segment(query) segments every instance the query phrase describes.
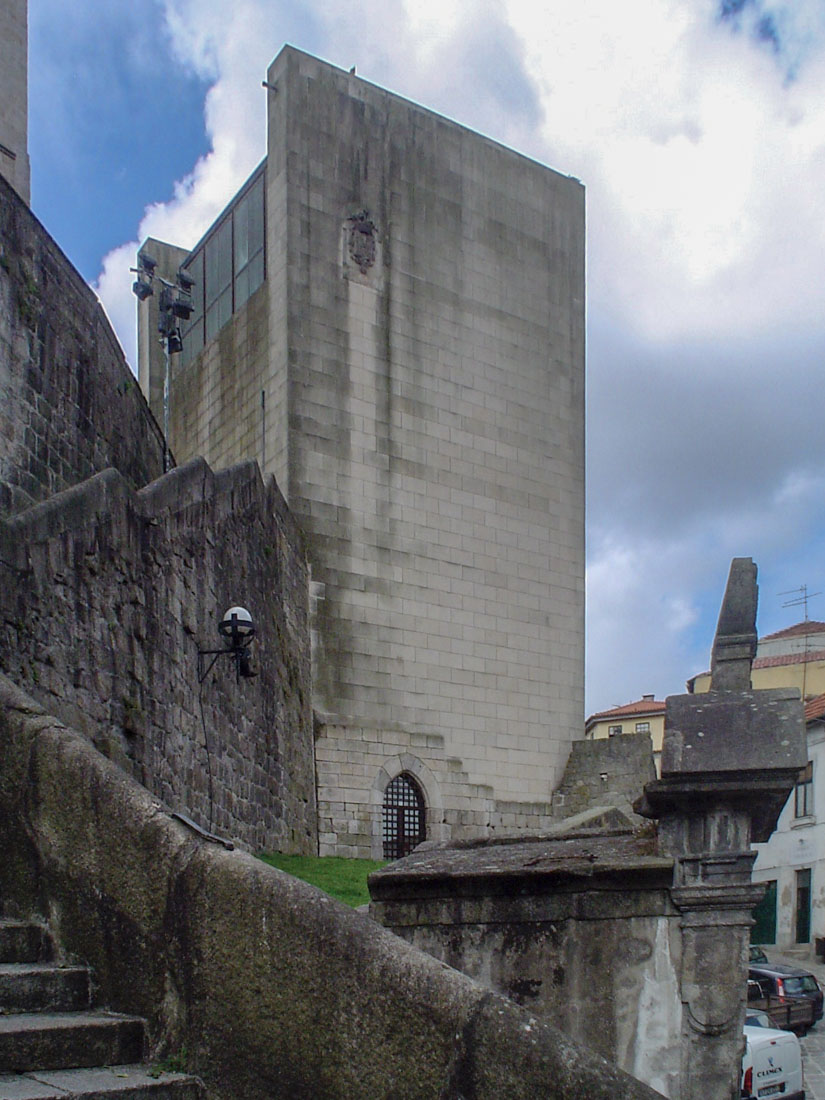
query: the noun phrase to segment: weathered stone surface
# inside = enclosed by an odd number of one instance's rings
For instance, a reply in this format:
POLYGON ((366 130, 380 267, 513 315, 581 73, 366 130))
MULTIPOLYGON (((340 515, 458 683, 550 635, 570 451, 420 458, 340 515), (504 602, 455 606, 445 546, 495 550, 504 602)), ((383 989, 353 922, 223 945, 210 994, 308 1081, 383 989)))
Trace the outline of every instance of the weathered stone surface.
POLYGON ((756 620, 758 592, 756 567, 751 558, 735 558, 732 562, 718 621, 712 652, 711 668, 712 672, 711 691, 749 690, 751 686, 751 668, 757 645, 756 620))
POLYGON ((19 511, 109 467, 116 467, 135 489, 162 474, 163 443, 160 432, 95 295, 5 179, 0 176, 0 515, 19 511))
POLYGON ((115 470, 108 471, 4 522, 0 519, 0 541, 17 549, 17 566, 0 589, 3 626, 0 668, 173 808, 251 848, 315 852, 316 828, 306 564, 300 534, 272 478, 265 488, 254 462, 216 475, 198 459, 135 493, 115 470), (198 682, 198 649, 222 649, 216 626, 227 608, 239 603, 250 608, 258 629, 251 651, 258 676, 238 682, 230 659, 221 658, 200 688, 198 682))
POLYGON ((626 828, 609 836, 590 829, 578 834, 420 849, 405 859, 384 868, 370 876, 371 912, 377 920, 420 948, 536 1012, 616 1064, 674 1097, 679 1067, 680 1008, 676 994, 679 955, 678 912, 670 899, 673 860, 655 855, 655 838, 635 836, 626 828))
POLYGON ((45 906, 63 944, 92 963, 104 999, 115 1010, 126 1007, 147 1016, 156 1048, 186 1048, 194 1070, 202 1075, 214 1100, 270 1100, 309 1096, 323 1100, 363 1100, 364 1096, 529 1100, 650 1100, 658 1094, 584 1050, 547 1023, 406 944, 377 925, 316 890, 249 857, 202 842, 170 818, 156 799, 102 757, 82 738, 41 712, 34 703, 0 676, 0 851, 17 853, 0 864, 0 892, 20 910, 45 906))
POLYGON ((100 1065, 134 1063, 143 1056, 143 1022, 131 1016, 95 1013, 59 1013, 0 1014, 0 1066, 6 1072, 24 1073, 36 1069, 58 1069, 66 1066, 91 1067, 100 1065))
POLYGON ((642 795, 645 785, 656 777, 650 733, 616 735, 606 739, 574 742, 561 783, 553 796, 553 814, 561 819, 577 815, 592 807, 613 805, 633 817, 632 805, 642 795))
POLYGON ((90 1069, 86 1068, 60 1071, 40 1071, 32 1075, 12 1077, 0 1074, 0 1097, 4 1100, 76 1100, 107 1100, 110 1096, 122 1100, 201 1100, 203 1094, 198 1083, 190 1077, 172 1073, 163 1073, 157 1076, 150 1075, 145 1066, 133 1065, 90 1069))

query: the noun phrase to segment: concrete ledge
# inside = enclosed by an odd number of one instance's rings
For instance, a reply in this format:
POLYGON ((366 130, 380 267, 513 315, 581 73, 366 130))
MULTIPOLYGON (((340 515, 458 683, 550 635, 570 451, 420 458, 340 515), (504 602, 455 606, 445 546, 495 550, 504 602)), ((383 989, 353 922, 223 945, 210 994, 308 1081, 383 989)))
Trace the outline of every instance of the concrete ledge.
POLYGON ((210 1100, 270 1100, 274 1097, 361 1098, 366 1096, 490 1098, 568 1100, 650 1100, 658 1094, 584 1050, 548 1024, 414 948, 320 892, 238 851, 227 852, 199 839, 170 818, 162 804, 96 752, 83 738, 50 717, 4 677, 0 677, 0 885, 6 905, 21 914, 39 911, 49 917, 63 948, 92 964, 102 996, 112 1009, 146 1015, 156 1050, 187 1049, 190 1067, 206 1080, 210 1100))

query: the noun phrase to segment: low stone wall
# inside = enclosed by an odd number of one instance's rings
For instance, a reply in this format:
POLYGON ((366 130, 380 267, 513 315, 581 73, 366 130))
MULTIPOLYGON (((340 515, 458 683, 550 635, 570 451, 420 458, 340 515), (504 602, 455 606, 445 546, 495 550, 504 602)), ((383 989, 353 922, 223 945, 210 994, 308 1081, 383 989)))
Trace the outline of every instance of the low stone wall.
POLYGON ((594 807, 614 805, 631 814, 633 804, 642 794, 646 784, 656 778, 651 738, 649 733, 615 735, 607 739, 575 742, 572 746, 562 781, 553 797, 553 811, 557 820, 571 817, 594 807))
POLYGON ((135 489, 144 485, 163 472, 163 436, 147 405, 98 300, 32 212, 0 176, 0 515, 22 510, 109 467, 116 467, 135 489))
POLYGON ((0 669, 173 808, 250 848, 315 853, 317 845, 306 564, 301 536, 272 478, 265 487, 253 461, 216 474, 199 458, 136 492, 112 469, 0 524, 0 669), (238 603, 250 609, 258 628, 251 652, 257 677, 238 681, 231 660, 222 657, 200 687, 198 649, 221 649, 217 626, 224 611, 238 603))
POLYGON ((46 915, 64 948, 93 965, 102 1000, 113 1008, 145 1014, 157 1052, 185 1049, 189 1068, 203 1076, 210 1100, 276 1100, 377 1097, 512 1100, 651 1100, 658 1095, 517 1006, 430 958, 326 895, 243 854, 205 843, 169 817, 162 804, 77 735, 43 712, 39 706, 0 675, 0 891, 8 911, 46 915))
POLYGON ((420 850, 370 876, 371 911, 375 919, 412 944, 534 1011, 628 1072, 673 1098, 679 1096, 682 1014, 679 986, 681 941, 680 914, 670 898, 674 861, 656 855, 654 838, 609 829, 610 809, 573 820, 570 834, 559 829, 555 838, 511 839, 420 850))

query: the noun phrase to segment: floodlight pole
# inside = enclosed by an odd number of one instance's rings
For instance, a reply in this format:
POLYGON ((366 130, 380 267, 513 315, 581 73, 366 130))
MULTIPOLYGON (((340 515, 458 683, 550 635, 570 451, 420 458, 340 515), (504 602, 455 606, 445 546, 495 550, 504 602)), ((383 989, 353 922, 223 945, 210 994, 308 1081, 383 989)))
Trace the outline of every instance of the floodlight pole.
POLYGON ((161 342, 164 351, 165 365, 163 396, 163 474, 169 472, 170 464, 168 438, 169 432, 169 401, 170 379, 170 353, 167 338, 162 338, 161 342))
POLYGON ((189 318, 194 308, 191 298, 191 291, 195 281, 180 268, 175 283, 169 281, 156 272, 156 261, 142 252, 138 254, 138 267, 129 269, 138 276, 131 288, 141 302, 155 294, 153 284, 156 280, 162 287, 158 302, 158 323, 159 339, 163 348, 165 365, 163 392, 163 474, 169 472, 171 457, 168 443, 170 391, 170 359, 174 341, 174 352, 181 352, 182 339, 178 320, 189 318))

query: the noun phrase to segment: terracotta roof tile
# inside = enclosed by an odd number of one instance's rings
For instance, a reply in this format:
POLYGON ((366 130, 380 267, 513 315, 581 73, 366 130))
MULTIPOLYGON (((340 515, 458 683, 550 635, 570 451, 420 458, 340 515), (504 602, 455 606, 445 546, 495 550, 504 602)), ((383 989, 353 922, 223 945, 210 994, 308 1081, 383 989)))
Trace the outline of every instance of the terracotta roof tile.
POLYGON ((652 699, 642 699, 617 707, 593 714, 586 720, 586 727, 595 721, 612 718, 628 717, 642 715, 656 715, 665 713, 665 702, 652 699))
POLYGON ((825 660, 825 649, 801 651, 795 653, 769 657, 756 658, 752 664, 755 669, 785 666, 795 664, 810 663, 825 660))
MULTIPOLYGON (((787 666, 795 664, 811 663, 825 661, 825 649, 803 651, 802 649, 795 653, 779 655, 771 657, 757 657, 753 662, 753 668, 758 669, 787 666)), ((706 670, 691 677, 688 683, 694 682, 701 677, 711 675, 710 670, 706 670)))
POLYGON ((759 640, 764 641, 813 634, 825 633, 825 622, 817 621, 803 621, 777 632, 765 636, 759 640))
POLYGON ((825 692, 813 698, 806 703, 804 709, 805 722, 809 722, 825 716, 825 692))

